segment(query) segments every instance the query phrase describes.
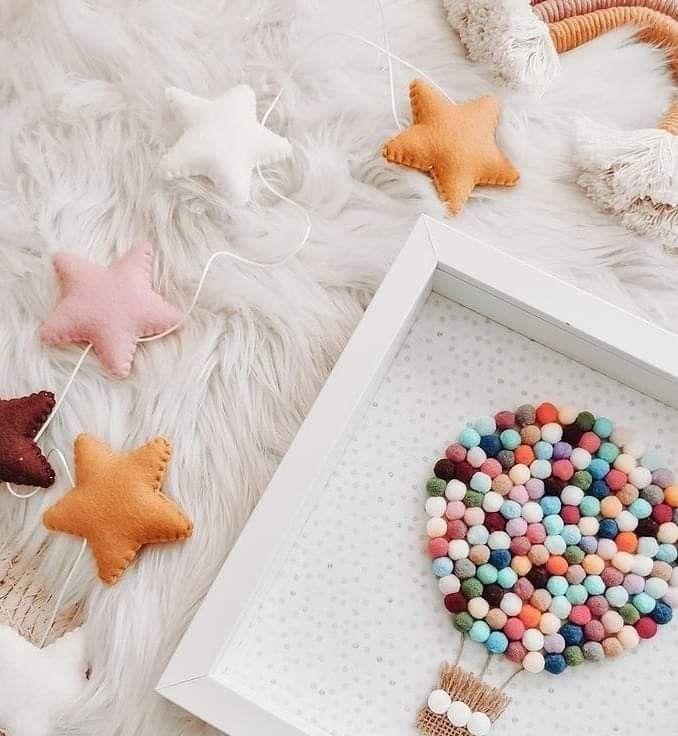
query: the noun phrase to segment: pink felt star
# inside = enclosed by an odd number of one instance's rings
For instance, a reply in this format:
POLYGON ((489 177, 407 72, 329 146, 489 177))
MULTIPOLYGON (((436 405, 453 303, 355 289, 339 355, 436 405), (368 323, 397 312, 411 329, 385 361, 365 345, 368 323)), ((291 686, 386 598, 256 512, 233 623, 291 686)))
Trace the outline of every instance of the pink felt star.
POLYGON ((60 252, 54 256, 54 265, 60 283, 61 299, 53 313, 42 327, 41 335, 44 342, 51 345, 73 342, 91 343, 95 352, 104 366, 113 376, 122 377, 129 375, 138 339, 163 332, 180 320, 180 313, 153 290, 151 285, 152 251, 150 244, 144 243, 129 250, 124 256, 107 267, 98 266, 72 253, 60 252))

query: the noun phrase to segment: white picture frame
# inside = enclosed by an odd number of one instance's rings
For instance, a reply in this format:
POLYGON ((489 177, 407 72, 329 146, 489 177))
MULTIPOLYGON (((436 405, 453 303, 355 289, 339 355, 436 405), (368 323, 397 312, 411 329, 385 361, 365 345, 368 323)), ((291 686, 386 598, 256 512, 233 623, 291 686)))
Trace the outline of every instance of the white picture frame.
POLYGON ((326 733, 267 709, 231 689, 213 675, 227 645, 271 563, 261 552, 260 540, 266 537, 270 558, 292 525, 300 523, 300 512, 308 495, 336 460, 431 290, 440 294, 674 408, 678 408, 678 335, 666 330, 426 216, 421 216, 353 335, 169 663, 157 688, 159 694, 231 736, 250 736, 269 733, 278 736, 313 736, 326 733))

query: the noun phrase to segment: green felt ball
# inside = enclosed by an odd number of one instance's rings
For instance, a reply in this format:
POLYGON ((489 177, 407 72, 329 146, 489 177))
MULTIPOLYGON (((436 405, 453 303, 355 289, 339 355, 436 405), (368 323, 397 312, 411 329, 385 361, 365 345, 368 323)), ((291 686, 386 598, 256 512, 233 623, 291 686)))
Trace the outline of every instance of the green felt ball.
POLYGON ((648 614, 656 607, 656 601, 651 596, 643 592, 635 595, 632 601, 634 607, 642 614, 648 614))
POLYGON ((484 585, 488 585, 496 582, 498 573, 497 568, 488 563, 479 566, 476 572, 477 577, 484 585))
POLYGON ((481 596, 484 589, 483 585, 477 578, 473 577, 465 580, 461 583, 461 592, 467 600, 481 596))
POLYGON ((584 551, 580 547, 576 546, 567 546, 564 556, 568 563, 573 564, 578 564, 582 562, 585 556, 584 551))
POLYGON ((610 442, 603 442, 600 447, 598 451, 598 457, 604 460, 610 464, 614 462, 620 453, 619 448, 614 444, 610 442))
POLYGON ((473 490, 468 490, 464 497, 463 502, 466 507, 482 507, 483 502, 484 498, 484 494, 473 490))
POLYGON ((617 610, 626 625, 633 625, 640 619, 640 614, 634 605, 626 603, 617 610))
POLYGON ((430 496, 444 496, 447 485, 446 481, 440 478, 434 477, 427 481, 426 488, 430 496))
POLYGON ((573 485, 585 491, 589 489, 592 483, 592 476, 588 471, 584 470, 578 470, 574 475, 570 482, 573 485))
POLYGON ((581 411, 577 417, 576 422, 575 422, 578 428, 584 431, 590 431, 593 427, 595 423, 595 416, 591 412, 587 411, 581 411))
POLYGON ((473 625, 474 621, 473 617, 467 612, 462 612, 455 615, 453 619, 453 623, 456 629, 462 632, 468 632, 473 625))
POLYGON ((596 516, 600 513, 600 500, 592 496, 585 496, 580 503, 579 508, 581 515, 589 517, 596 516))
POLYGON ((563 654, 565 658, 566 662, 569 666, 576 666, 584 662, 584 655, 581 647, 574 645, 565 648, 563 654))
POLYGON ((583 604, 588 598, 588 593, 585 587, 580 584, 575 584, 569 586, 566 592, 566 599, 573 605, 583 604))

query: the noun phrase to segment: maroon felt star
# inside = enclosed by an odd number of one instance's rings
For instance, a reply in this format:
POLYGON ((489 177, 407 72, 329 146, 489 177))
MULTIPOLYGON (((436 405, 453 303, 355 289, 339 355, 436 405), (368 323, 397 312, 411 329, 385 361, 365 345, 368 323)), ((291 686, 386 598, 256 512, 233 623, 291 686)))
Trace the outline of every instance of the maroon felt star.
POLYGON ((55 482, 55 472, 34 440, 36 434, 50 415, 55 405, 55 396, 46 390, 28 396, 0 401, 0 481, 46 488, 55 482))

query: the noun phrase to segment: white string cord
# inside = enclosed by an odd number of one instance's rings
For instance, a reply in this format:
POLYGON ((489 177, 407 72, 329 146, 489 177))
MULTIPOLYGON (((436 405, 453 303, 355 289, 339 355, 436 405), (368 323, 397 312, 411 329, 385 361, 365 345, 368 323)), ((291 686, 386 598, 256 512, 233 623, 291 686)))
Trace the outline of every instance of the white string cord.
MULTIPOLYGON (((65 595, 88 544, 85 538, 81 545, 78 553, 64 582, 58 595, 50 618, 39 645, 39 648, 43 648, 53 627, 65 595)), ((62 452, 54 447, 47 455, 48 459, 53 454, 57 456, 62 465, 69 482, 73 486, 74 480, 67 462, 62 452)))

